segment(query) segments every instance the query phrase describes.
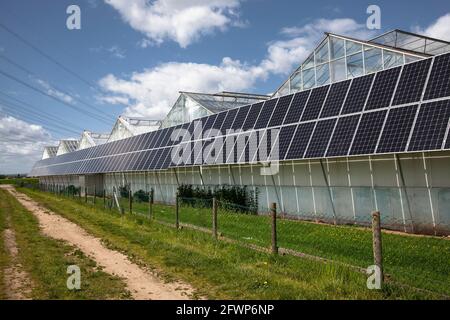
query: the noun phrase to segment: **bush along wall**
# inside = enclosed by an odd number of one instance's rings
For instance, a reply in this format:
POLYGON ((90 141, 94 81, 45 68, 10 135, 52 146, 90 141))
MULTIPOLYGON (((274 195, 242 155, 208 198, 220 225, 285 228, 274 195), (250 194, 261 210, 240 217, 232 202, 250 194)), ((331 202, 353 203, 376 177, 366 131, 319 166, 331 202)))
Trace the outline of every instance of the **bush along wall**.
POLYGON ((138 202, 148 202, 149 200, 149 193, 148 193, 141 189, 141 190, 136 191, 133 195, 133 199, 138 202))
POLYGON ((256 214, 258 207, 258 189, 250 190, 245 186, 232 186, 226 185, 213 188, 207 187, 201 188, 183 184, 178 187, 178 192, 179 200, 182 205, 188 205, 194 207, 212 207, 212 198, 215 197, 219 202, 220 206, 228 210, 238 212, 250 214, 256 214))

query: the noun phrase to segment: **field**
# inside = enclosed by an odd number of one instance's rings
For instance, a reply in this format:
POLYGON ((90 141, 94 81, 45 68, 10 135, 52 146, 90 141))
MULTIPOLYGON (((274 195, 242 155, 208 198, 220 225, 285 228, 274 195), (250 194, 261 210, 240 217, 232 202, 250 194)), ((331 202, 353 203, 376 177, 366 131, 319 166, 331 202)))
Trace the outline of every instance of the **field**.
MULTIPOLYGON (((196 295, 210 298, 239 299, 414 299, 447 298, 449 293, 449 281, 450 241, 438 238, 405 236, 394 234, 383 234, 385 267, 392 281, 388 281, 382 290, 367 290, 366 285, 366 276, 343 263, 365 268, 372 263, 371 234, 368 230, 354 227, 339 227, 303 222, 279 221, 279 246, 334 260, 329 262, 318 261, 286 255, 275 256, 268 253, 254 251, 241 245, 212 240, 211 234, 185 228, 178 230, 154 221, 174 222, 174 208, 170 206, 154 205, 154 220, 148 219, 148 208, 146 204, 134 203, 134 214, 120 215, 116 210, 103 209, 103 204, 99 198, 96 204, 84 203, 84 199, 72 199, 27 189, 20 190, 46 207, 81 226, 90 233, 101 238, 109 247, 120 250, 138 262, 157 270, 158 274, 168 280, 180 279, 193 285, 197 290, 196 295)), ((226 237, 264 246, 268 245, 270 237, 268 218, 249 215, 231 215, 227 212, 219 212, 219 231, 226 237)), ((180 211, 180 222, 210 228, 210 209, 182 207, 180 211)))

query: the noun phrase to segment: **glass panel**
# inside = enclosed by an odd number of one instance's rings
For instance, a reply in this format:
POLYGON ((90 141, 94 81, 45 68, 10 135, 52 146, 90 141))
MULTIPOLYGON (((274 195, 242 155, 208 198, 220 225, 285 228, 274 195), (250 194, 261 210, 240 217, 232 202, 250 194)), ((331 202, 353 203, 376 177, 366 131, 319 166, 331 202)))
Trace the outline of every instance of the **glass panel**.
POLYGON ((312 69, 305 70, 304 69, 302 73, 303 75, 303 89, 313 88, 311 87, 315 86, 315 75, 314 68, 310 68, 312 69))
POLYGON ((365 49, 364 55, 365 65, 366 74, 367 74, 381 70, 382 70, 382 50, 377 48, 367 48, 369 49, 365 49))
POLYGON ((355 42, 346 40, 346 51, 347 55, 349 55, 357 52, 362 51, 362 45, 355 42))
POLYGON ((329 64, 327 63, 317 67, 316 75, 317 77, 317 85, 322 85, 328 83, 329 83, 330 77, 329 64))
POLYGON ((346 79, 346 75, 345 58, 343 58, 335 61, 331 62, 331 81, 334 82, 346 79))
POLYGON ((405 55, 405 63, 408 63, 413 62, 419 60, 420 60, 420 58, 413 56, 405 55))
POLYGON ((384 60, 384 69, 389 68, 401 65, 402 63, 403 65, 403 54, 401 54, 389 51, 384 50, 383 52, 384 60))
POLYGON ((328 41, 324 41, 320 47, 317 50, 315 54, 315 61, 316 65, 324 62, 328 62, 329 61, 328 50, 328 41))
POLYGON ((306 69, 314 66, 314 56, 312 53, 305 61, 303 65, 303 69, 306 69))
POLYGON ((347 76, 350 78, 359 76, 363 75, 363 65, 362 52, 355 54, 347 57, 347 76))
POLYGON ((426 39, 415 36, 399 32, 398 34, 397 32, 397 47, 409 50, 411 50, 423 53, 425 48, 425 40, 426 39))
POLYGON ((450 52, 450 45, 440 42, 436 41, 428 40, 426 42, 426 53, 429 54, 435 55, 442 54, 448 52, 450 52))
POLYGON ((284 85, 280 88, 279 93, 280 97, 281 96, 289 94, 289 81, 286 81, 284 85))
POLYGON ((301 73, 299 72, 295 74, 291 77, 291 93, 301 90, 301 73))
POLYGON ((344 43, 345 43, 343 39, 339 39, 334 37, 330 37, 330 49, 331 59, 335 59, 340 58, 344 56, 344 43))

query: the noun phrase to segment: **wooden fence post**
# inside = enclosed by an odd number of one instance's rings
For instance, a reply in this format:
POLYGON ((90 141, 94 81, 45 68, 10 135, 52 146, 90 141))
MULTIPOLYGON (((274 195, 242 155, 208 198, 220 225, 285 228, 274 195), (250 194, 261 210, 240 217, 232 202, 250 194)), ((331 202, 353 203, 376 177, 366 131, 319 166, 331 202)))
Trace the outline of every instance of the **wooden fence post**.
POLYGON ((154 192, 153 188, 152 187, 149 194, 149 214, 150 220, 153 216, 153 212, 154 192))
POLYGON ((276 219, 276 203, 271 203, 271 209, 270 207, 271 215, 271 225, 272 229, 271 236, 272 234, 271 245, 272 253, 274 254, 278 254, 277 238, 276 219))
POLYGON ((132 213, 132 203, 133 199, 132 196, 132 192, 130 188, 129 193, 129 212, 132 213))
POLYGON ((85 203, 87 203, 87 189, 89 188, 85 187, 85 203))
POLYGON ((213 197, 212 202, 212 215, 213 213, 212 222, 212 228, 213 236, 216 240, 218 238, 217 227, 217 201, 215 197, 213 197))
POLYGON ((381 221, 380 214, 379 210, 374 212, 372 212, 372 221, 373 243, 373 249, 374 263, 380 270, 380 274, 381 284, 383 283, 384 279, 383 265, 382 250, 381 221))
POLYGON ((179 200, 178 191, 176 194, 176 204, 175 209, 176 209, 175 213, 176 217, 175 216, 176 220, 175 224, 177 231, 179 228, 179 200))
POLYGON ((105 210, 106 208, 106 192, 104 188, 103 190, 103 206, 105 210))
POLYGON ((94 192, 93 203, 95 206, 96 200, 96 185, 94 185, 94 192))

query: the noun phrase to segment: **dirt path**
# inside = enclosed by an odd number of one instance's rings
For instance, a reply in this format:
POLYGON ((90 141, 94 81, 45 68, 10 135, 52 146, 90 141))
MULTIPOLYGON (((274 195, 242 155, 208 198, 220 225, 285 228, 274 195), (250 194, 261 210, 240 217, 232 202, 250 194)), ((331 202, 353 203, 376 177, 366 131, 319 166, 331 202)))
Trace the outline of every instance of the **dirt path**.
POLYGON ((122 278, 126 284, 134 299, 144 300, 145 299, 189 299, 193 292, 193 290, 189 285, 178 282, 170 283, 165 283, 158 279, 156 275, 149 271, 142 268, 129 260, 127 256, 119 252, 107 248, 102 244, 100 239, 89 234, 82 228, 68 220, 42 207, 36 202, 24 194, 18 192, 11 186, 1 186, 12 194, 25 208, 31 212, 38 218, 41 229, 45 235, 57 239, 63 240, 77 247, 85 254, 102 266, 104 271, 108 273, 122 278))
MULTIPOLYGON (((18 249, 14 230, 10 228, 4 230, 3 237, 5 243, 5 247, 11 259, 8 267, 4 271, 4 279, 7 299, 14 300, 23 300, 30 299, 32 288, 32 282, 29 275, 18 260, 18 249)), ((7 224, 11 227, 10 218, 7 215, 7 224)))

